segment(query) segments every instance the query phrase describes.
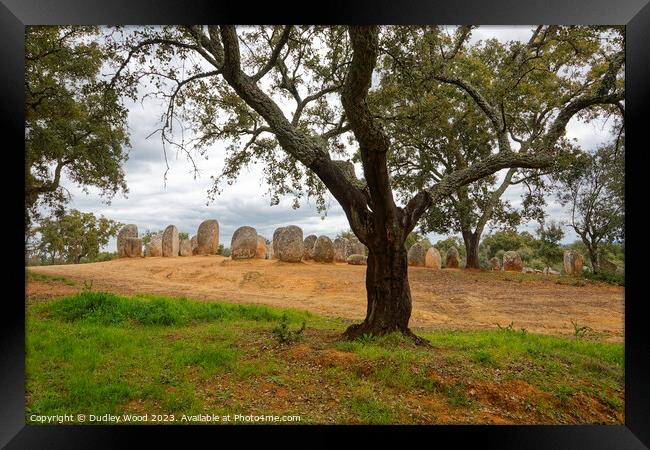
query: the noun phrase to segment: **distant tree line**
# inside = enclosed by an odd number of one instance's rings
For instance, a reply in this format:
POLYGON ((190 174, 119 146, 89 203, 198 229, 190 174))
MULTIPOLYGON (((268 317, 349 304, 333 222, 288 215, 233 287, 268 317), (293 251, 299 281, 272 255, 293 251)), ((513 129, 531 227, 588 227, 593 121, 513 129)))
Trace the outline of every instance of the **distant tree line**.
MULTIPOLYGON (((560 244, 564 234, 562 226, 556 222, 543 223, 539 225, 534 235, 526 231, 506 230, 497 231, 487 235, 482 239, 478 253, 480 268, 490 270, 489 260, 493 257, 501 259, 506 251, 516 251, 521 257, 525 265, 534 269, 543 270, 548 267, 558 271, 562 270, 563 254, 565 250, 574 250, 584 255, 586 265, 592 272, 597 272, 596 265, 583 241, 579 240, 569 244, 560 244)), ((426 249, 433 246, 441 253, 444 268, 446 252, 453 246, 457 248, 461 257, 461 267, 465 267, 467 260, 467 254, 461 236, 451 236, 433 243, 421 234, 417 232, 412 232, 407 239, 406 244, 407 249, 416 243, 420 243, 426 249)), ((613 241, 602 245, 599 249, 599 257, 601 265, 604 260, 607 268, 601 268, 602 271, 621 272, 624 267, 625 246, 623 241, 613 241)))
POLYGON ((41 219, 35 226, 31 227, 27 237, 26 256, 26 264, 31 265, 81 263, 103 261, 112 259, 116 254, 108 252, 100 252, 101 248, 107 245, 111 237, 116 236, 122 224, 102 216, 98 218, 93 213, 84 213, 74 209, 68 212, 60 212, 49 217, 41 219))

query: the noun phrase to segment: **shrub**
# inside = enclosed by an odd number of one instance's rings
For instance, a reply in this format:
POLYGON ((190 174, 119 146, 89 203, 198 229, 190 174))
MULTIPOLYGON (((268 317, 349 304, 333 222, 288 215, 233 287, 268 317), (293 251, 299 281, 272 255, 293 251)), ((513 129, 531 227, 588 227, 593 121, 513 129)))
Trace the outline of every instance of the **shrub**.
POLYGON ((524 263, 528 264, 536 255, 536 254, 534 249, 528 246, 522 246, 518 248, 517 248, 516 252, 518 253, 524 263))
POLYGON ((546 268, 546 265, 543 260, 542 260, 538 258, 534 258, 528 261, 528 266, 534 269, 543 270, 546 268))
POLYGON ((587 326, 579 326, 577 322, 572 319, 571 318, 571 323, 574 329, 574 335, 576 339, 580 339, 580 338, 584 337, 587 332, 593 331, 593 329, 587 326))
POLYGON ((286 314, 284 314, 277 325, 273 328, 272 332, 276 339, 280 344, 288 344, 296 342, 300 339, 303 332, 306 326, 306 323, 303 319, 302 326, 297 330, 293 331, 288 328, 288 318, 286 314))
POLYGON ((597 281, 601 281, 607 283, 616 285, 625 286, 625 278, 623 274, 610 273, 604 272, 595 273, 587 272, 583 272, 583 277, 590 280, 597 281))
POLYGON ((103 262, 112 260, 117 258, 117 252, 100 252, 95 259, 96 262, 103 262))

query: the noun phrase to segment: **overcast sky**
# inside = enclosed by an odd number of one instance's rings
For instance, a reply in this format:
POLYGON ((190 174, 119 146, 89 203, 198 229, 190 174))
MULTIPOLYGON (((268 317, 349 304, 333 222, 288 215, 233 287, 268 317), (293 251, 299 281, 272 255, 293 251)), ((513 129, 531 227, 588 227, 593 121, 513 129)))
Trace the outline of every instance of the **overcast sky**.
MULTIPOLYGON (((126 223, 137 224, 140 234, 148 230, 161 230, 170 224, 176 225, 180 231, 194 235, 200 223, 206 219, 218 219, 220 226, 220 242, 229 247, 232 234, 239 226, 251 225, 263 236, 271 238, 275 228, 292 224, 300 226, 305 236, 312 234, 334 237, 340 231, 350 229, 345 215, 335 199, 329 195, 331 206, 323 220, 317 211, 313 201, 303 201, 299 209, 291 209, 292 199, 286 197, 277 206, 271 206, 260 166, 254 165, 245 170, 234 185, 225 185, 222 193, 209 206, 207 192, 211 185, 210 176, 219 174, 223 164, 225 145, 217 144, 208 152, 209 160, 198 159, 196 162, 201 172, 197 179, 193 179, 191 163, 182 155, 176 155, 168 149, 169 169, 165 186, 164 175, 166 168, 163 150, 159 134, 145 139, 154 130, 159 127, 158 121, 163 110, 161 104, 154 100, 130 105, 129 123, 132 145, 129 158, 124 167, 129 192, 126 197, 118 194, 109 205, 92 187, 88 195, 66 177, 61 184, 73 195, 70 207, 126 223)), ((567 137, 576 138, 583 148, 592 149, 607 140, 610 132, 608 125, 598 121, 587 125, 574 119, 567 126, 567 137)), ((531 34, 532 26, 486 26, 474 31, 471 38, 473 42, 493 37, 506 41, 515 39, 527 41, 531 34)), ((549 197, 547 211, 550 219, 567 220, 567 211, 549 197)), ((504 196, 515 205, 520 204, 521 185, 509 187, 504 196)), ((578 237, 567 228, 564 243, 573 242, 578 237)), ((519 229, 534 232, 536 223, 522 224, 519 229)), ((428 236, 433 243, 444 237, 431 232, 428 236)), ((105 250, 115 251, 114 238, 105 250)), ((362 174, 357 167, 357 177, 362 174)))

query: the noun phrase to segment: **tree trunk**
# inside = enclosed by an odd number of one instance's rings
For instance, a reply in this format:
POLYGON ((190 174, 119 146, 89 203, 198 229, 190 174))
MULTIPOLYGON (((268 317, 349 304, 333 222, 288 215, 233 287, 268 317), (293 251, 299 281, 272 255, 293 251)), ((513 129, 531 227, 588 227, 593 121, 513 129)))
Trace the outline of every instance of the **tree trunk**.
POLYGON ((466 252, 466 264, 465 268, 480 269, 479 253, 480 235, 476 232, 463 232, 463 238, 465 246, 466 252))
POLYGON ((367 303, 367 312, 365 320, 361 323, 350 326, 345 333, 346 337, 352 339, 365 335, 379 336, 398 331, 414 339, 416 343, 426 345, 427 341, 416 336, 408 327, 412 306, 410 289, 408 278, 407 252, 401 239, 397 239, 394 243, 385 242, 368 246, 368 253, 366 277, 367 303))
POLYGON ((588 250, 591 262, 592 268, 593 273, 599 273, 600 271, 600 266, 599 253, 597 247, 594 245, 590 245, 589 247, 588 245, 588 250))

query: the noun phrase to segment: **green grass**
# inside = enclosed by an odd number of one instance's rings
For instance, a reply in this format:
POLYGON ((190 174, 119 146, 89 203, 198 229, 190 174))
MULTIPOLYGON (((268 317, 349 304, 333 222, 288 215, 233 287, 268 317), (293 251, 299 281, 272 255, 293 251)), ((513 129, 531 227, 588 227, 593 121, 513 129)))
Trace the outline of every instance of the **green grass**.
POLYGON ((75 281, 69 279, 62 276, 54 275, 49 275, 35 272, 27 270, 26 273, 26 277, 27 281, 31 281, 54 282, 61 282, 67 285, 72 286, 76 285, 75 281))
MULTIPOLYGON (((85 292, 78 295, 64 298, 52 304, 49 309, 54 317, 67 321, 76 321, 81 320, 103 325, 115 325, 130 322, 145 325, 153 325, 176 326, 185 325, 191 322, 212 322, 241 320, 258 322, 263 321, 268 322, 277 321, 282 318, 284 312, 263 306, 249 305, 236 305, 212 302, 194 302, 184 298, 152 297, 142 296, 130 298, 102 292, 85 292)), ((309 318, 311 313, 295 310, 286 312, 290 322, 309 318)))
POLYGON ((86 292, 58 299, 28 303, 26 343, 27 419, 32 415, 127 413, 194 414, 198 413, 300 415, 303 423, 430 423, 442 416, 453 422, 477 421, 484 406, 499 410, 506 416, 522 406, 516 402, 506 407, 498 401, 479 396, 481 387, 494 385, 496 392, 506 395, 509 381, 522 380, 548 397, 530 398, 522 414, 538 414, 529 419, 544 422, 577 423, 601 420, 575 399, 584 394, 602 405, 612 415, 623 413, 624 345, 503 330, 422 332, 418 334, 431 342, 432 348, 419 347, 399 334, 345 341, 336 338, 350 322, 342 319, 326 318, 298 310, 154 296, 123 296, 98 292, 86 292), (293 330, 306 320, 306 331, 297 344, 280 345, 271 332, 285 314, 293 330), (329 353, 346 356, 340 360, 325 358, 329 353))
POLYGON ((349 409, 355 419, 362 423, 371 424, 393 424, 398 423, 398 416, 392 407, 379 400, 371 390, 362 388, 357 391, 349 403, 349 409))

